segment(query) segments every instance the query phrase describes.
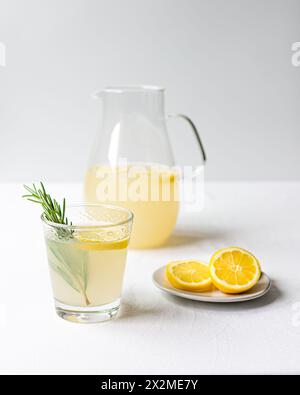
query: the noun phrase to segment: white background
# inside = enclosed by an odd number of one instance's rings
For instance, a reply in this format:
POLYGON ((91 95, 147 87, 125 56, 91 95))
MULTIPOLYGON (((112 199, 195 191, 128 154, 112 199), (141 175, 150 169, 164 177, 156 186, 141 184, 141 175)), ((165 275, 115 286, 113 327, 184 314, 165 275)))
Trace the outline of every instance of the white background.
MULTIPOLYGON (((6 67, 0 67, 0 181, 39 180, 81 180, 98 122, 98 105, 89 97, 92 92, 107 85, 142 84, 159 84, 167 88, 167 108, 169 112, 179 111, 191 115, 200 130, 208 153, 207 178, 214 180, 253 180, 300 179, 299 132, 300 67, 291 66, 291 44, 300 40, 300 0, 294 0, 25 0, 0 0, 0 41, 6 45, 6 67)), ((180 150, 179 132, 174 133, 174 150, 180 150)), ((187 136, 188 130, 183 127, 180 133, 187 136)))

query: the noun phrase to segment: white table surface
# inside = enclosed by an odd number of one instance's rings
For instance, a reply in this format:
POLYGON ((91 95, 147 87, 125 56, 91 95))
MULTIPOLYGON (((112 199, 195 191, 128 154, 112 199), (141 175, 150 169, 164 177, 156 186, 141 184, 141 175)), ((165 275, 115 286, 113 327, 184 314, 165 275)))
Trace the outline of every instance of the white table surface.
MULTIPOLYGON (((0 184, 1 244, 0 310, 0 373, 125 374, 271 373, 300 373, 300 183, 280 183, 209 183, 206 188, 206 204, 203 213, 182 216, 168 245, 161 249, 129 252, 121 314, 117 320, 105 324, 89 325, 72 324, 57 317, 54 311, 38 207, 19 198, 23 192, 20 184, 0 184), (185 258, 198 258, 207 260, 216 249, 235 244, 250 250, 260 258, 264 271, 268 273, 274 282, 273 288, 267 296, 255 301, 232 305, 222 305, 199 303, 165 295, 155 288, 151 281, 152 271, 171 260, 185 258)), ((80 186, 75 184, 48 184, 48 189, 59 197, 65 195, 71 202, 80 200, 80 186)))

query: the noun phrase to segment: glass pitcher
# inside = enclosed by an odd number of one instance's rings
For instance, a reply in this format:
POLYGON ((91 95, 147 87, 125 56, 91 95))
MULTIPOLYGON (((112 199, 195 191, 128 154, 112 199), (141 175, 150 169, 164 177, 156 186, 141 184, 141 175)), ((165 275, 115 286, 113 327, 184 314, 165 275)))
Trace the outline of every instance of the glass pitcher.
MULTIPOLYGON (((131 210, 134 214, 134 221, 130 245, 133 248, 153 248, 163 245, 171 234, 175 226, 179 209, 179 172, 174 168, 175 164, 171 147, 168 137, 164 107, 164 89, 156 86, 139 86, 137 87, 110 87, 96 94, 96 98, 102 99, 103 110, 102 115, 101 129, 91 155, 89 166, 85 179, 85 200, 90 203, 103 203, 117 205, 131 210)), ((189 118, 183 115, 172 115, 171 117, 180 117, 186 120, 192 128, 200 147, 203 164, 206 160, 205 151, 195 126, 189 118)))

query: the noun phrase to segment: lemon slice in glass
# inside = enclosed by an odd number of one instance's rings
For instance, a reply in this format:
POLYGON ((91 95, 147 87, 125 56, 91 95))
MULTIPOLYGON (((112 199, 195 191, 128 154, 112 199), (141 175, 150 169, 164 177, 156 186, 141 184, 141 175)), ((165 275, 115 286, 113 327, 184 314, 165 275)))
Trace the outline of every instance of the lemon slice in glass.
POLYGON ((75 246, 81 250, 90 251, 108 250, 117 249, 123 249, 127 248, 129 242, 129 238, 118 239, 119 235, 115 233, 110 232, 109 234, 104 234, 93 232, 76 232, 75 236, 74 238, 76 242, 75 246))

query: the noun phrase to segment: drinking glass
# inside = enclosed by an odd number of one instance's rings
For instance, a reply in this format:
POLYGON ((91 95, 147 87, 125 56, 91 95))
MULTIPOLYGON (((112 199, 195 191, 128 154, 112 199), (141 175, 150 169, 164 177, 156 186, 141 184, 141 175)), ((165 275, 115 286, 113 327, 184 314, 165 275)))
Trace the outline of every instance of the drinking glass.
POLYGON ((56 313, 62 318, 73 322, 90 323, 105 321, 114 317, 119 311, 127 251, 132 226, 133 216, 129 210, 115 206, 91 204, 67 207, 67 217, 73 221, 68 225, 60 224, 47 221, 42 214, 50 275, 55 302, 56 313))

